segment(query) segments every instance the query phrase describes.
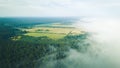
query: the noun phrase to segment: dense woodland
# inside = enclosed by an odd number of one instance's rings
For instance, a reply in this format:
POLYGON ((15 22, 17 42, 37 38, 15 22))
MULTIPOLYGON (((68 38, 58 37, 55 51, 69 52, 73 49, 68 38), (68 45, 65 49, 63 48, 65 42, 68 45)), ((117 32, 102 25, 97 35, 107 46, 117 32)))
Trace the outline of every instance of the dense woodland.
POLYGON ((22 34, 26 33, 17 29, 13 26, 4 24, 0 24, 0 68, 36 68, 41 65, 45 62, 51 58, 45 57, 48 55, 55 54, 54 59, 54 60, 58 60, 66 58, 66 57, 70 55, 66 53, 70 51, 69 50, 70 48, 75 49, 80 52, 83 53, 86 51, 89 45, 90 44, 85 42, 85 41, 87 37, 87 34, 83 34, 72 36, 73 35, 68 35, 61 39, 55 40, 49 38, 45 36, 43 37, 36 37, 26 36, 22 35, 22 34), (21 39, 15 41, 11 40, 11 37, 16 36, 21 34, 21 39))

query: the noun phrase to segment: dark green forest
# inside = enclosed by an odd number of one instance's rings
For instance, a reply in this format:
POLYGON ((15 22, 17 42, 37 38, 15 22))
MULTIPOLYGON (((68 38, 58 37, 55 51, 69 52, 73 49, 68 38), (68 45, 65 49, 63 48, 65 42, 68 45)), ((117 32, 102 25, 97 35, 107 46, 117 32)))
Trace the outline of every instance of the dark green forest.
MULTIPOLYGON (((45 36, 41 37, 37 37, 27 36, 22 35, 23 34, 26 32, 22 31, 21 31, 17 29, 13 26, 4 24, 0 24, 0 68, 36 68, 41 65, 45 62, 49 60, 51 58, 45 57, 55 53, 54 60, 58 60, 66 58, 66 57, 70 55, 66 53, 70 51, 69 50, 70 48, 75 49, 80 52, 82 53, 86 52, 87 49, 89 45, 90 44, 85 42, 85 41, 88 35, 87 33, 82 34, 73 36, 74 35, 68 35, 61 39, 55 40, 49 38, 45 36), (17 35, 21 35, 20 39, 15 41, 11 40, 11 37, 15 36, 19 36, 17 35)), ((19 27, 19 25, 16 26, 19 27)))

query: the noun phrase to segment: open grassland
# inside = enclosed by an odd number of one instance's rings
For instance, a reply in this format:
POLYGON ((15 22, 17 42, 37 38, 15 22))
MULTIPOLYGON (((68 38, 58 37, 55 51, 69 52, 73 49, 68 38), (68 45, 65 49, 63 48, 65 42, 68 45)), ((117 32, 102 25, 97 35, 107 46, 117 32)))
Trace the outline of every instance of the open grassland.
POLYGON ((46 36, 53 39, 59 39, 64 37, 65 36, 67 35, 63 34, 58 34, 46 33, 29 33, 25 34, 25 35, 37 37, 46 36))
POLYGON ((22 30, 27 31, 27 33, 23 35, 25 35, 37 37, 46 36, 53 39, 59 39, 64 37, 68 35, 69 34, 75 35, 83 33, 78 29, 70 26, 58 24, 52 24, 48 26, 44 25, 42 25, 36 26, 28 29, 24 29, 22 30), (64 26, 64 27, 63 28, 63 26, 64 26), (65 28, 65 26, 66 26, 66 27, 65 28))

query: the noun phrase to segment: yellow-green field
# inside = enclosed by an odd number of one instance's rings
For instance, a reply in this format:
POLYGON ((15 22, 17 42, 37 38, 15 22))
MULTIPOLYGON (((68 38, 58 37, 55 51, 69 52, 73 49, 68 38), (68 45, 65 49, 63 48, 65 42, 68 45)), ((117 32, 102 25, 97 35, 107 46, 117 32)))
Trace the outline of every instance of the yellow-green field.
POLYGON ((25 34, 25 35, 37 37, 46 36, 53 39, 59 39, 64 37, 65 36, 67 35, 63 34, 57 34, 45 33, 29 33, 25 34))
POLYGON ((28 32, 25 34, 24 35, 32 36, 37 37, 46 36, 53 39, 59 39, 64 37, 69 34, 75 35, 80 34, 81 34, 81 31, 79 29, 69 26, 65 25, 57 24, 57 28, 55 23, 54 25, 53 23, 53 25, 48 26, 50 27, 44 26, 39 26, 35 27, 37 26, 27 29, 22 29, 28 32), (55 27, 54 28, 54 26, 55 26, 55 27), (63 28, 63 26, 64 26, 64 27, 63 28), (65 26, 66 26, 66 27, 65 28, 65 26))

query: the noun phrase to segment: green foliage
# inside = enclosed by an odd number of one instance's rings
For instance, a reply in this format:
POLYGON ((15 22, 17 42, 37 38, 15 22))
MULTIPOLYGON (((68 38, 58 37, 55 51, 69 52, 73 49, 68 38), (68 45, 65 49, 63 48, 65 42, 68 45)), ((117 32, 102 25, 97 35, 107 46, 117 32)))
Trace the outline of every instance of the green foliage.
POLYGON ((10 37, 20 35, 20 33, 24 33, 25 32, 21 32, 18 30, 8 26, 0 26, 0 31, 2 31, 2 33, 0 33, 0 68, 36 68, 34 67, 38 64, 38 60, 41 65, 43 61, 44 62, 48 60, 47 58, 44 58, 48 55, 54 54, 56 55, 55 58, 57 60, 66 58, 68 56, 67 52, 69 52, 69 48, 77 49, 77 50, 81 52, 85 52, 89 44, 85 43, 84 42, 87 37, 87 34, 75 35, 74 36, 72 35, 65 36, 64 38, 56 40, 54 40, 45 36, 39 37, 25 36, 23 35, 22 37, 22 34, 20 39, 16 41, 12 41, 10 38, 10 37), (82 47, 84 46, 85 48, 82 47))

